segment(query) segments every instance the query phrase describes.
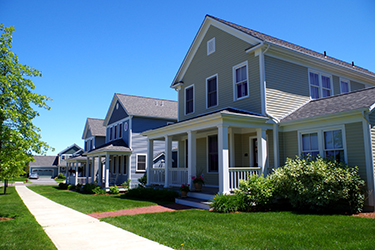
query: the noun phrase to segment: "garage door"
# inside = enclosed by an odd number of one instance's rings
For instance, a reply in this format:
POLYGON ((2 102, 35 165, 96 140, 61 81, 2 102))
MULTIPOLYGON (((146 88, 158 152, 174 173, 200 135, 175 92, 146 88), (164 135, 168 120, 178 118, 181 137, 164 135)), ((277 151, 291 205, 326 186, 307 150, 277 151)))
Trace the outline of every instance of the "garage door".
POLYGON ((32 171, 38 173, 39 176, 45 176, 52 177, 53 173, 53 170, 49 170, 40 169, 32 171))

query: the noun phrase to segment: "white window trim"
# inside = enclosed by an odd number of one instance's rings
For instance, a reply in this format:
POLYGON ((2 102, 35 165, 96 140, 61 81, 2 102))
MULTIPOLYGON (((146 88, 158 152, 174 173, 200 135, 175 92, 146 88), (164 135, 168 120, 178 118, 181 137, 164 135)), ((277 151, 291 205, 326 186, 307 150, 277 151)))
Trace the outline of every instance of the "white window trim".
POLYGON ((249 85, 249 72, 248 61, 246 61, 232 67, 232 72, 233 90, 233 100, 235 101, 244 99, 249 97, 250 96, 249 85), (237 98, 237 91, 236 74, 236 69, 237 69, 244 66, 246 66, 247 82, 247 95, 239 98, 237 98))
MULTIPOLYGON (((211 133, 207 133, 205 137, 206 137, 206 158, 207 164, 206 173, 209 174, 219 174, 219 165, 218 167, 218 171, 210 171, 209 166, 209 136, 212 136, 217 135, 218 138, 218 134, 213 132, 211 133)), ((218 157, 219 155, 219 147, 218 149, 218 157)), ((219 138, 218 139, 219 141, 219 138)))
POLYGON ((143 153, 141 154, 136 154, 136 172, 146 172, 147 170, 147 154, 143 154, 143 153), (145 164, 145 170, 139 170, 138 167, 138 156, 144 156, 146 157, 145 164))
MULTIPOLYGON (((311 86, 310 73, 318 74, 319 88, 319 98, 317 99, 323 98, 323 91, 322 80, 322 76, 324 76, 330 78, 330 83, 331 87, 330 89, 331 95, 329 96, 334 96, 334 92, 333 81, 332 75, 324 72, 310 69, 309 68, 308 73, 309 89, 309 93, 310 99, 312 99, 311 90, 311 86)), ((318 86, 313 86, 316 87, 318 86)), ((326 89, 328 88, 323 88, 326 89)))
POLYGON ((206 109, 211 109, 209 108, 217 107, 219 105, 219 101, 218 86, 218 74, 215 74, 207 78, 206 79, 205 83, 206 87, 206 109), (217 102, 216 105, 209 107, 208 106, 208 91, 207 84, 208 80, 212 79, 213 78, 216 77, 216 98, 217 102))
POLYGON ((340 94, 343 94, 341 87, 341 82, 344 81, 342 82, 347 82, 348 84, 348 91, 351 92, 351 87, 350 80, 346 78, 340 77, 339 80, 340 94))
POLYGON ((213 38, 208 41, 207 42, 207 56, 215 52, 216 50, 216 44, 215 37, 213 38), (213 50, 210 50, 209 48, 209 44, 212 43, 213 45, 213 50))
POLYGON ((193 83, 192 85, 188 86, 184 89, 184 114, 186 115, 190 115, 195 113, 195 87, 193 83), (192 87, 193 89, 193 111, 189 113, 186 113, 186 90, 192 87))
POLYGON ((348 162, 347 157, 347 147, 346 138, 345 125, 340 125, 336 126, 332 126, 319 128, 318 129, 304 130, 298 131, 298 153, 300 157, 302 153, 302 135, 304 134, 317 133, 318 135, 318 140, 319 154, 323 159, 324 157, 324 132, 336 130, 341 130, 342 134, 342 139, 344 154, 344 160, 346 164, 348 162))

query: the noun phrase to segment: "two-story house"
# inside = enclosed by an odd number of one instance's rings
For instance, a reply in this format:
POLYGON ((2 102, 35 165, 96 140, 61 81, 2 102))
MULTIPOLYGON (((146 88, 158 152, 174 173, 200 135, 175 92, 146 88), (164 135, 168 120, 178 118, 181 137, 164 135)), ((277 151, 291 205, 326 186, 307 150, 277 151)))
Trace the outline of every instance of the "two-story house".
MULTIPOLYGON (((218 193, 227 193, 238 187, 239 180, 246 178, 249 173, 268 174, 272 169, 283 165, 287 157, 291 158, 302 155, 319 155, 346 162, 349 166, 358 166, 361 177, 366 181, 368 192, 367 206, 374 208, 375 111, 375 73, 331 57, 325 53, 319 53, 238 25, 207 15, 204 20, 173 81, 171 87, 178 92, 178 123, 145 132, 142 134, 148 137, 148 161, 153 153, 155 142, 164 141, 166 154, 164 180, 166 186, 171 186, 171 176, 176 170, 171 169, 171 142, 178 142, 178 170, 185 175, 184 182, 192 184, 191 176, 204 174, 206 187, 217 188, 218 193)), ((154 170, 150 168, 148 182, 152 185, 154 170)))

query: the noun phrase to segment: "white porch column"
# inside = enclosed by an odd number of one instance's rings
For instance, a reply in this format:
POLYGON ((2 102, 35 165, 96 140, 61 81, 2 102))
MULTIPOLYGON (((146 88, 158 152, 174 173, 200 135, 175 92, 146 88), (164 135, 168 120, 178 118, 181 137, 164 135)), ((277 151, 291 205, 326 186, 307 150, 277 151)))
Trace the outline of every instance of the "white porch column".
POLYGON ((169 185, 169 169, 172 165, 172 137, 170 136, 165 136, 165 183, 164 187, 167 188, 169 185))
POLYGON ((219 179, 219 193, 223 193, 224 194, 229 193, 229 158, 228 131, 228 127, 224 126, 220 125, 222 126, 218 126, 218 157, 219 179))
POLYGON ((131 164, 131 155, 127 155, 129 156, 126 156, 126 163, 127 171, 126 169, 128 178, 129 179, 131 180, 132 179, 131 164))
POLYGON ((153 154, 154 140, 150 139, 147 139, 147 163, 146 167, 147 173, 147 185, 150 185, 151 183, 151 175, 150 173, 153 166, 153 154))
POLYGON ((110 163, 109 165, 110 160, 110 156, 107 152, 106 157, 105 173, 105 187, 108 188, 109 186, 109 169, 110 165, 109 167, 110 163))
POLYGON ((75 185, 79 184, 78 183, 78 161, 76 161, 75 164, 75 185))
POLYGON ((258 152, 258 167, 262 168, 261 169, 261 173, 265 176, 267 175, 266 170, 267 151, 267 146, 266 141, 267 143, 266 136, 266 130, 262 129, 257 129, 257 134, 258 152))
POLYGON ((230 154, 229 158, 230 162, 229 167, 235 167, 235 159, 234 142, 235 144, 234 139, 234 133, 232 128, 230 128, 228 129, 229 133, 229 156, 230 154))
POLYGON ((195 176, 196 174, 196 131, 188 131, 188 184, 189 184, 191 188, 193 183, 192 180, 192 176, 195 176))
POLYGON ((274 167, 275 169, 279 167, 279 137, 278 124, 275 123, 273 126, 273 140, 274 158, 274 167))
POLYGON ((90 161, 88 156, 86 159, 86 183, 89 183, 89 179, 90 167, 90 163, 89 165, 90 161))
POLYGON ((92 157, 91 172, 91 183, 94 183, 95 181, 95 174, 96 176, 95 169, 95 157, 92 157))
POLYGON ((69 163, 66 163, 66 176, 65 174, 66 178, 66 182, 68 185, 69 173, 69 163))
POLYGON ((102 177, 103 170, 102 172, 103 165, 102 167, 102 161, 101 156, 98 156, 98 185, 101 186, 102 184, 103 175, 102 177))

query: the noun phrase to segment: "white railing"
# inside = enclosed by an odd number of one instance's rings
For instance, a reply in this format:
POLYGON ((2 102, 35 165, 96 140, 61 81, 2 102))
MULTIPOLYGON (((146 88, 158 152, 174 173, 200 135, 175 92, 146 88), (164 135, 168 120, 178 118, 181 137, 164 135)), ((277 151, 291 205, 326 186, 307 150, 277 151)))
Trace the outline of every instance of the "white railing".
POLYGON ((170 184, 176 186, 180 186, 183 184, 187 184, 188 182, 188 169, 186 168, 169 168, 169 175, 171 176, 170 180, 171 180, 170 184))
POLYGON ((165 183, 165 169, 163 168, 150 168, 148 174, 149 172, 149 176, 146 177, 149 178, 149 183, 151 184, 164 185, 165 183))
POLYGON ((261 168, 259 167, 232 167, 230 168, 229 169, 229 187, 230 191, 234 191, 233 190, 238 188, 240 180, 248 180, 250 176, 254 174, 259 175, 261 172, 261 168))
MULTIPOLYGON (((77 183, 75 183, 75 176, 69 176, 68 178, 68 182, 66 183, 73 185, 81 184, 84 185, 87 183, 87 178, 85 177, 78 177, 77 179, 77 183)), ((89 183, 91 183, 91 181, 92 177, 89 177, 89 183)))

